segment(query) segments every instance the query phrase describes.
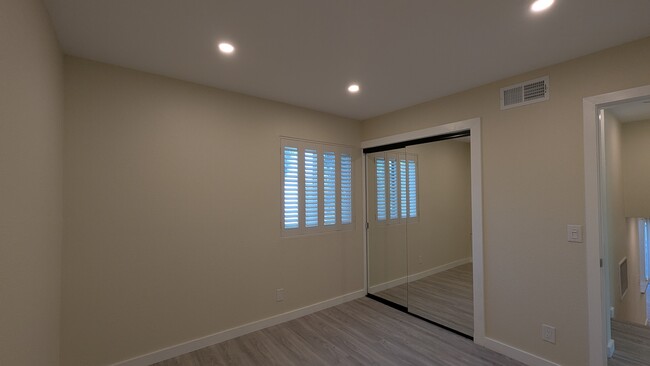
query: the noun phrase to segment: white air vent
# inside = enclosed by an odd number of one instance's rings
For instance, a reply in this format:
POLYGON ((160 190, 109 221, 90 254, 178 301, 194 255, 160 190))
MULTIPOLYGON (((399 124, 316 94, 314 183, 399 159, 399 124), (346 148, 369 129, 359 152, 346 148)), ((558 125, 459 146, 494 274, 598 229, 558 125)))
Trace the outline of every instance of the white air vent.
POLYGON ((500 89, 501 98, 500 98, 502 110, 534 103, 549 100, 549 94, 548 88, 549 80, 549 76, 544 77, 528 81, 500 89))

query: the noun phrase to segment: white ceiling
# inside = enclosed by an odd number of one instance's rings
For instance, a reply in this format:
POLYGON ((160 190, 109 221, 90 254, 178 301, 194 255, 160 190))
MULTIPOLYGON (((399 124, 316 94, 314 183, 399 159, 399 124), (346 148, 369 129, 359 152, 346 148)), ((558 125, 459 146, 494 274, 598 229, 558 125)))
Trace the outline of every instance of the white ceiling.
POLYGON ((633 122, 650 120, 650 100, 641 100, 626 103, 618 104, 614 106, 607 108, 617 119, 620 122, 633 122))
POLYGON ((550 10, 542 14, 529 13, 529 0, 44 0, 65 53, 72 55, 154 73, 357 119, 364 119, 464 90, 493 81, 573 58, 650 35, 650 0, 558 0, 550 10), (226 57, 215 51, 218 40, 230 40, 237 48, 236 54, 226 57), (351 81, 360 82, 362 90, 358 95, 351 95, 345 90, 351 81))

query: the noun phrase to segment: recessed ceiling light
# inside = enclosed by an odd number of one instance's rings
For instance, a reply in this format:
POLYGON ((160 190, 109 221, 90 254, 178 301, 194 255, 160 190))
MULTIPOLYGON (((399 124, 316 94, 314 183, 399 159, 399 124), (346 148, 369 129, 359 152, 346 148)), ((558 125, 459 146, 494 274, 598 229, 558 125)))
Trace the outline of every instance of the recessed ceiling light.
POLYGON ((358 93, 360 90, 360 88, 358 84, 352 84, 348 86, 348 91, 351 93, 358 93))
POLYGON ((233 53, 235 49, 233 45, 229 43, 221 42, 223 43, 219 43, 218 47, 219 49, 222 53, 229 54, 233 53))
POLYGON ((549 8, 554 2, 554 0, 535 0, 531 6, 531 11, 536 12, 540 12, 549 8))

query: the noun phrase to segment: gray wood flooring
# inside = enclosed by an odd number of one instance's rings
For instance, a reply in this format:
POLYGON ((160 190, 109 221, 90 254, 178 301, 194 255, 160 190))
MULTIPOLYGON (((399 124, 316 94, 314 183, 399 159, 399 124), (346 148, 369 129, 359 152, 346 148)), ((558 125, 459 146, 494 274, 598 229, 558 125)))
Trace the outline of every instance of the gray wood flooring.
POLYGON ((193 352, 156 364, 156 366, 245 365, 437 365, 458 366, 462 365, 481 366, 485 365, 518 366, 523 364, 477 345, 471 341, 441 328, 367 298, 362 298, 297 319, 193 352))
POLYGON ((473 265, 469 263, 415 281, 388 289, 378 293, 376 295, 388 300, 407 306, 409 312, 456 330, 473 337, 473 265))
POLYGON ((650 365, 650 327, 612 320, 612 337, 615 342, 615 352, 613 358, 609 359, 608 366, 646 366, 650 365))
POLYGON ((468 335, 473 336, 473 268, 471 263, 456 267, 446 271, 410 283, 408 289, 408 310, 413 313, 461 332, 468 335))

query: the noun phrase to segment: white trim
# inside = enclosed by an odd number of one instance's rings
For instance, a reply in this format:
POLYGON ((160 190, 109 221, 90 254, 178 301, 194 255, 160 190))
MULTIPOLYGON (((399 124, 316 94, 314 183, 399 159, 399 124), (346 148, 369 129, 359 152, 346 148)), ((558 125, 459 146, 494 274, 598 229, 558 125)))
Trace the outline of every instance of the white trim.
POLYGON ((368 252, 366 242, 367 244, 368 224, 369 220, 367 214, 367 192, 366 163, 365 155, 361 152, 361 163, 362 167, 361 171, 362 177, 362 182, 361 186, 362 192, 362 203, 363 229, 363 252, 364 258, 363 262, 364 268, 364 289, 365 293, 368 293, 369 289, 368 262, 368 252))
POLYGON ((597 109, 619 103, 641 99, 650 95, 650 86, 645 86, 584 98, 583 103, 584 162, 585 180, 585 210, 586 242, 588 313, 589 366, 605 366, 607 357, 607 307, 608 299, 605 298, 604 287, 607 283, 601 270, 600 263, 602 257, 607 264, 601 234, 603 227, 601 220, 600 163, 600 139, 597 120, 597 109))
POLYGON ((210 335, 169 347, 130 359, 113 364, 110 366, 146 366, 185 354, 206 347, 272 326, 292 320, 347 302, 364 297, 366 293, 363 289, 354 292, 291 311, 264 319, 245 324, 210 335))
POLYGON ((474 119, 463 122, 459 122, 459 127, 466 125, 470 126, 471 173, 472 235, 473 280, 474 318, 474 342, 480 345, 484 345, 485 341, 484 283, 483 223, 482 169, 482 149, 481 126, 480 119, 474 119))
POLYGON ((410 283, 424 278, 438 273, 446 271, 451 269, 468 263, 472 263, 472 257, 466 257, 468 258, 463 258, 435 267, 429 269, 412 275, 402 277, 386 282, 376 285, 370 287, 369 291, 371 294, 383 291, 387 289, 401 285, 406 283, 410 283))
POLYGON ((376 285, 370 286, 368 292, 371 294, 375 294, 382 291, 395 287, 402 285, 407 283, 408 277, 404 276, 385 282, 376 285))
POLYGON ((363 148, 375 147, 395 143, 405 142, 407 141, 451 133, 469 130, 476 124, 480 125, 480 117, 467 120, 441 125, 419 130, 399 134, 371 140, 363 141, 360 146, 363 148))
MULTIPOLYGON (((408 141, 423 138, 470 130, 471 166, 472 226, 473 281, 474 307, 474 343, 484 346, 485 340, 484 285, 483 280, 484 276, 483 255, 483 206, 482 189, 481 124, 480 117, 466 120, 450 123, 429 128, 361 142, 361 148, 367 148, 408 141)), ((364 170, 363 173, 365 178, 368 172, 364 170)), ((367 201, 365 207, 367 211, 367 201)))
POLYGON ((489 338, 485 338, 485 343, 482 345, 487 348, 502 354, 530 366, 560 366, 560 365, 525 351, 508 345, 499 341, 489 338))
POLYGON ((449 270, 451 269, 465 264, 472 263, 472 257, 465 257, 467 258, 462 258, 427 270, 408 276, 409 279, 408 282, 413 282, 432 275, 449 270))
POLYGON ((629 277, 627 265, 628 261, 627 262, 627 257, 624 257, 620 260, 618 264, 618 270, 619 284, 620 296, 621 300, 623 300, 629 289, 629 277), (625 271, 625 279, 627 286, 624 290, 623 287, 622 267, 624 263, 626 264, 625 271))
POLYGON ((609 358, 613 357, 613 356, 615 352, 615 342, 613 339, 609 339, 607 346, 607 357, 609 358))

